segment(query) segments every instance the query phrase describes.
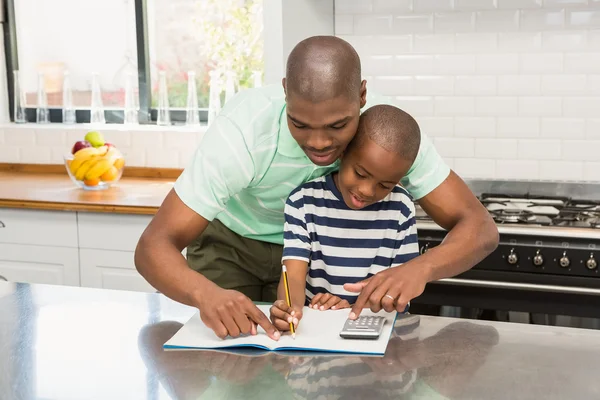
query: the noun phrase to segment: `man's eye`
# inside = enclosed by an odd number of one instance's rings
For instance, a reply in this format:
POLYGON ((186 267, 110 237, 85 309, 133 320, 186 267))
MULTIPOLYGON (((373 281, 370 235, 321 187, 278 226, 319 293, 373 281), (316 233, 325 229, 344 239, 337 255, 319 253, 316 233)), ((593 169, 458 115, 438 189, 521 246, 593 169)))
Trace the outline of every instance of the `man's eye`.
POLYGON ((337 130, 342 129, 347 125, 345 124, 341 125, 333 126, 330 128, 337 130))
POLYGON ((293 122, 294 127, 296 127, 298 129, 304 129, 307 127, 303 125, 298 125, 294 123, 293 122))

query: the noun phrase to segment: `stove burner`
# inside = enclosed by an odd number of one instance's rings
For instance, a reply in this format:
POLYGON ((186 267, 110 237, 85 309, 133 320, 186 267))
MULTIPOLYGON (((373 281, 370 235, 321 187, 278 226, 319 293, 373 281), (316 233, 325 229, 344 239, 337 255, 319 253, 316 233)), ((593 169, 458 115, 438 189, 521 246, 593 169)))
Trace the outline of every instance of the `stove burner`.
POLYGON ((512 223, 517 222, 530 222, 535 221, 536 217, 531 211, 519 209, 502 209, 490 211, 495 221, 500 222, 508 222, 512 223))

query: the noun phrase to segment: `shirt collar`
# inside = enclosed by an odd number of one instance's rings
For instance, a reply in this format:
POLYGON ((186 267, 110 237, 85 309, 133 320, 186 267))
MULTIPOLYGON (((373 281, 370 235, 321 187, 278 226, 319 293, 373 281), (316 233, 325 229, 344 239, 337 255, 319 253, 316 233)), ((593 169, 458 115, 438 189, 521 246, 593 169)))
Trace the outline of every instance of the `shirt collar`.
POLYGON ((279 127, 279 135, 278 139, 277 152, 282 155, 287 157, 294 158, 308 158, 297 142, 292 136, 287 123, 287 117, 286 106, 283 106, 282 112, 280 116, 279 127))

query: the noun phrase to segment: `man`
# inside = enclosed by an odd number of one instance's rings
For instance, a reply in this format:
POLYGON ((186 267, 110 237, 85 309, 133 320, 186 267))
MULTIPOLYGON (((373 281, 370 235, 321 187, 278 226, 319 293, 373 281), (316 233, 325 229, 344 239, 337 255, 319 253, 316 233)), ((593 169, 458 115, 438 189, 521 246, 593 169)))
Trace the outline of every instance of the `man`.
MULTIPOLYGON (((268 87, 243 91, 228 102, 205 134, 190 165, 186 168, 141 237, 135 252, 135 263, 138 270, 155 288, 176 301, 199 308, 202 320, 220 337, 237 336, 243 333, 256 333, 256 324, 260 325, 272 339, 278 340, 280 334, 252 301, 274 301, 280 275, 284 220, 283 213, 285 200, 291 191, 302 183, 336 170, 338 159, 356 132, 362 107, 377 104, 367 97, 366 81, 361 80, 360 57, 347 42, 332 36, 306 38, 292 50, 288 59, 283 87, 268 87), (180 252, 188 246, 188 264, 180 252)), ((416 259, 346 288, 360 294, 352 310, 355 318, 367 304, 374 312, 380 310, 386 293, 398 293, 392 304, 409 301, 423 293, 426 283, 464 272, 484 258, 498 245, 498 231, 489 214, 459 177, 445 165, 426 136, 423 134, 417 159, 401 183, 435 222, 449 231, 444 242, 416 259)))

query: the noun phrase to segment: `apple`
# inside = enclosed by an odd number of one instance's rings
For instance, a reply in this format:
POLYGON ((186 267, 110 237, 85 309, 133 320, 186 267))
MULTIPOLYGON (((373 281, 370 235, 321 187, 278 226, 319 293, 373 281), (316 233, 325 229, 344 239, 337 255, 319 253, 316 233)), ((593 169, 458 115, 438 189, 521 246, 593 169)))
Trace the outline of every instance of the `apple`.
POLYGON ((95 131, 90 131, 85 135, 84 140, 90 142, 92 146, 97 148, 98 147, 102 146, 106 143, 105 142, 103 135, 99 132, 95 131))
POLYGON ((74 145, 71 153, 74 154, 78 151, 84 148, 90 147, 92 146, 91 143, 86 140, 82 140, 84 141, 77 141, 74 145))
POLYGON ((107 141, 104 145, 108 147, 108 148, 113 147, 117 148, 116 147, 114 144, 108 142, 107 141))

